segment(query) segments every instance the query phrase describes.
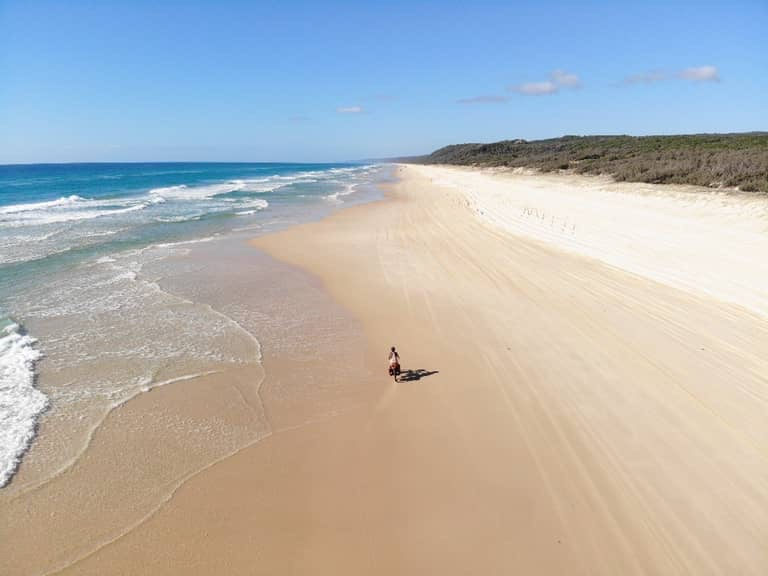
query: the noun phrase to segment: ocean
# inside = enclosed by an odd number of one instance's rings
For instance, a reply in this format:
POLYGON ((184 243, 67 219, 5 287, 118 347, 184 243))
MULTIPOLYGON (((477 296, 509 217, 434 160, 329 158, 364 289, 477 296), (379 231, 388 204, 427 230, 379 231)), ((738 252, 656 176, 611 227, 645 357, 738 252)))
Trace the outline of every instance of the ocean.
MULTIPOLYGON (((23 487, 29 488, 70 467, 84 451, 108 413, 132 398, 156 387, 239 366, 260 366, 264 339, 276 330, 268 325, 269 313, 258 315, 259 287, 252 282, 262 272, 264 291, 268 291, 267 270, 250 256, 256 251, 245 244, 251 237, 322 217, 343 206, 379 199, 378 182, 388 179, 389 169, 381 165, 242 163, 135 163, 113 164, 0 165, 0 487, 15 488, 12 478, 25 458, 23 487), (47 434, 37 434, 42 423, 47 434)), ((222 453, 238 445, 238 439, 227 438, 222 453)), ((292 313, 288 304, 281 323, 292 313)))

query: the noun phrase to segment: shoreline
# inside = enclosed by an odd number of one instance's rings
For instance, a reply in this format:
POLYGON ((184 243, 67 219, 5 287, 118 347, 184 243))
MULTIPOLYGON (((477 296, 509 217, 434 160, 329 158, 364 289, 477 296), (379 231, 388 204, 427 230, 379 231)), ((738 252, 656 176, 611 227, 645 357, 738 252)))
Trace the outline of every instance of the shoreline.
MULTIPOLYGON (((54 574, 86 558, 150 520, 187 481, 230 456, 269 437, 272 433, 327 416, 330 406, 345 411, 357 401, 355 392, 336 379, 310 391, 304 390, 298 379, 317 366, 317 360, 300 348, 302 341, 287 341, 282 333, 300 321, 307 333, 331 337, 347 349, 341 354, 356 371, 355 347, 346 343, 358 330, 350 317, 328 299, 310 276, 279 263, 245 245, 222 258, 221 249, 206 245, 221 260, 219 267, 244 265, 243 256, 256 274, 239 275, 241 281, 229 283, 226 299, 256 282, 263 301, 249 309, 264 323, 258 346, 267 345, 267 357, 254 364, 216 368, 191 378, 172 378, 170 382, 153 383, 148 390, 138 391, 104 414, 88 436, 87 447, 52 476, 30 484, 23 474, 14 490, 0 493, 0 506, 7 521, 0 528, 1 573, 54 574), (45 553, 41 554, 39 543, 45 541, 45 553)), ((320 345, 317 353, 326 351, 328 344, 320 345)), ((50 435, 53 431, 49 425, 42 433, 50 435)))
POLYGON ((15 479, 0 491, 0 500, 61 473, 79 458, 99 424, 115 406, 161 382, 255 361, 250 333, 258 334, 258 326, 249 320, 248 311, 259 308, 245 288, 242 276, 259 277, 243 258, 240 275, 235 266, 221 268, 217 262, 242 249, 233 246, 251 236, 322 217, 342 206, 366 201, 379 195, 372 183, 386 177, 386 167, 371 165, 326 165, 244 164, 237 168, 215 164, 156 171, 151 167, 134 167, 115 174, 115 167, 77 166, 56 171, 40 165, 18 175, 25 197, 4 196, 0 265, 0 325, 0 371, 11 385, 0 393, 0 418, 7 418, 0 456, 2 483, 12 467, 15 479), (30 179, 42 172, 60 184, 39 188, 30 179), (56 193, 56 186, 77 186, 80 195, 56 193), (55 409, 40 413, 41 397, 55 409), (28 336, 18 336, 14 317, 28 336), (31 445, 28 439, 35 429, 41 433, 31 445), (115 184, 114 195, 103 196, 115 184))
POLYGON ((765 390, 767 325, 736 307, 676 290, 537 243, 515 239, 474 219, 460 194, 409 174, 390 188, 389 200, 339 212, 328 219, 257 239, 257 247, 318 277, 326 291, 361 321, 366 340, 365 364, 373 379, 360 385, 364 399, 354 410, 274 436, 225 460, 185 484, 170 503, 144 525, 64 573, 97 574, 107 566, 119 566, 122 572, 210 573, 225 564, 229 573, 485 573, 518 571, 544 574, 689 573, 758 573, 768 559, 762 545, 767 530, 768 472, 765 461, 765 402, 754 402, 765 390), (404 369, 425 370, 422 378, 396 385, 383 375, 383 350, 393 343, 401 350, 404 369))
MULTIPOLYGON (((399 167, 399 182, 387 185, 387 199, 342 210, 321 221, 304 224, 254 240, 257 249, 276 259, 287 276, 274 282, 275 292, 282 295, 286 277, 307 288, 302 306, 315 313, 285 327, 303 347, 264 354, 266 376, 261 391, 273 432, 185 481, 168 501, 141 524, 57 574, 208 574, 223 570, 231 574, 306 574, 526 573, 549 574, 683 573, 758 573, 768 560, 763 544, 768 530, 768 484, 765 376, 768 372, 768 324, 741 308, 681 291, 491 226, 476 216, 460 190, 437 185, 415 169, 399 167), (384 353, 393 343, 401 350, 403 369, 413 371, 414 379, 396 384, 384 374, 384 353)), ((192 411, 208 411, 227 379, 215 378, 192 399, 189 388, 169 385, 128 404, 137 414, 182 404, 192 411)), ((104 447, 120 445, 119 435, 104 447)))

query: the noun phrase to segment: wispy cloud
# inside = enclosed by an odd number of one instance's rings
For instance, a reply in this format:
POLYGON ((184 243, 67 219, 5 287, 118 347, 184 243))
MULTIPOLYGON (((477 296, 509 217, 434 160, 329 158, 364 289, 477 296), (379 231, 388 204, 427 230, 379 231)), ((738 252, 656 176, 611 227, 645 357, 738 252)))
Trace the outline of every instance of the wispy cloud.
POLYGON ((535 82, 525 83, 515 86, 510 87, 510 90, 521 94, 538 96, 541 95, 555 94, 559 91, 559 87, 552 81, 543 81, 541 82, 535 82))
MULTIPOLYGON (((506 91, 532 96, 539 96, 559 93, 560 89, 578 89, 582 84, 578 75, 560 69, 556 69, 550 73, 548 80, 524 83, 508 86, 506 91)), ((501 104, 509 101, 509 97, 504 95, 489 94, 466 98, 456 99, 456 103, 470 105, 475 104, 501 104)))
POLYGON ((650 84, 668 79, 669 77, 668 73, 658 70, 627 76, 622 83, 629 84, 650 84))
POLYGON ((716 82, 720 81, 719 72, 717 67, 709 65, 686 68, 678 73, 678 77, 685 80, 695 81, 699 82, 703 81, 707 82, 716 82))
POLYGON ((660 70, 655 70, 629 76, 624 79, 622 83, 630 85, 635 84, 651 84, 668 80, 679 79, 696 82, 720 82, 719 70, 716 66, 706 65, 705 66, 691 67, 675 72, 671 72, 660 70))
POLYGON ((363 106, 348 106, 346 107, 340 107, 336 108, 336 113, 349 114, 355 114, 363 112, 363 106))
POLYGON ((557 69, 551 72, 549 80, 524 83, 507 87, 509 91, 532 96, 538 96, 554 94, 558 93, 562 88, 575 89, 581 87, 581 82, 578 75, 557 69))
POLYGON ((503 103, 508 101, 508 98, 506 96, 498 95, 481 95, 473 97, 459 99, 455 102, 462 104, 476 104, 499 103, 503 103))
POLYGON ((551 73, 552 81, 559 86, 565 87, 574 88, 580 87, 581 83, 579 77, 575 74, 566 72, 562 70, 556 70, 551 73))

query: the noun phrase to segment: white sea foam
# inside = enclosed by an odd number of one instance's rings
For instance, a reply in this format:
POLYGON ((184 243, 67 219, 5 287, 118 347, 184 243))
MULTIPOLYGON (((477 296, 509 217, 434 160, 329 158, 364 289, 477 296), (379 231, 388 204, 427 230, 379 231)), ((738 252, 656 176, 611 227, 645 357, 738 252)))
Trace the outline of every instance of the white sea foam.
POLYGON ((17 468, 23 454, 28 447, 35 433, 35 424, 38 417, 47 407, 47 397, 34 387, 34 364, 42 355, 35 347, 36 340, 23 332, 17 323, 5 321, 0 329, 0 487, 5 486, 10 480, 17 468))
POLYGON ((238 191, 257 193, 262 193, 271 192, 285 185, 285 183, 275 181, 274 178, 262 178, 258 179, 236 180, 232 182, 239 186, 238 191))
POLYGON ((284 175, 274 175, 260 178, 233 180, 231 184, 240 186, 239 191, 254 192, 270 192, 295 184, 305 184, 331 181, 341 175, 348 175, 358 172, 363 175, 367 174, 375 167, 367 166, 365 167, 355 167, 335 168, 323 170, 310 170, 284 175))
POLYGON ((28 226, 37 226, 86 220, 129 213, 145 209, 153 203, 152 201, 119 200, 113 201, 87 200, 77 197, 79 199, 66 203, 45 203, 10 206, 0 211, 0 226, 7 228, 18 228, 28 226), (109 206, 122 206, 112 208, 109 206))
POLYGON ((175 223, 201 220, 202 214, 198 213, 191 215, 186 215, 170 216, 166 217, 162 216, 155 218, 155 222, 170 223, 175 223))
POLYGON ((246 208, 256 211, 266 209, 269 205, 268 201, 261 199, 251 199, 244 202, 237 207, 246 208))
POLYGON ((323 198, 332 202, 339 203, 343 203, 342 197, 352 194, 356 191, 356 184, 348 184, 344 189, 325 196, 323 198))
POLYGON ((67 197, 62 197, 56 200, 32 203, 28 203, 11 205, 0 208, 0 214, 14 214, 32 211, 43 210, 55 207, 70 206, 85 200, 81 197, 76 195, 72 195, 67 197))
POLYGON ((303 184, 320 182, 324 173, 319 171, 313 171, 289 175, 275 175, 262 178, 233 180, 231 184, 238 187, 237 191, 259 193, 273 192, 282 188, 298 183, 303 184))
POLYGON ((138 251, 141 253, 158 248, 166 248, 196 244, 209 242, 220 239, 220 234, 215 234, 211 236, 174 242, 159 243, 153 244, 138 251))
POLYGON ((148 192, 150 198, 161 202, 169 199, 180 200, 197 200, 204 199, 241 190, 244 186, 244 181, 231 181, 226 183, 197 186, 180 185, 153 189, 148 192))
POLYGON ((360 170, 361 167, 347 167, 343 168, 334 168, 330 169, 326 172, 336 174, 341 174, 348 173, 360 170))
POLYGON ((178 185, 166 187, 162 187, 151 189, 148 194, 150 198, 152 198, 159 202, 165 202, 167 198, 177 197, 184 194, 187 189, 187 185, 178 185))

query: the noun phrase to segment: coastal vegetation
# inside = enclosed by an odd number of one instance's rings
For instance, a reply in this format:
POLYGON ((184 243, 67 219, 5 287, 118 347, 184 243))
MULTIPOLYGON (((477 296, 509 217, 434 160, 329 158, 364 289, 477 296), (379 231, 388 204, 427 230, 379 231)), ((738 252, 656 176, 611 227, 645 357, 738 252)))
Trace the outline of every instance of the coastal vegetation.
POLYGON ((713 187, 737 188, 743 191, 768 193, 768 132, 655 136, 564 136, 559 138, 531 141, 519 139, 488 143, 473 143, 450 145, 439 149, 429 155, 404 159, 416 163, 465 165, 491 167, 520 167, 536 169, 544 172, 563 171, 584 174, 602 174, 611 176, 618 181, 685 184, 713 187))

